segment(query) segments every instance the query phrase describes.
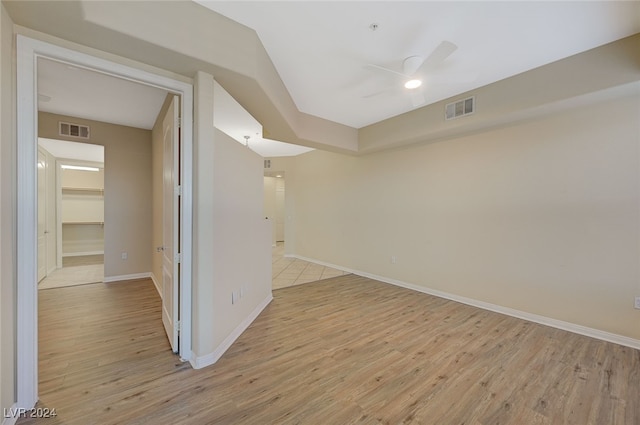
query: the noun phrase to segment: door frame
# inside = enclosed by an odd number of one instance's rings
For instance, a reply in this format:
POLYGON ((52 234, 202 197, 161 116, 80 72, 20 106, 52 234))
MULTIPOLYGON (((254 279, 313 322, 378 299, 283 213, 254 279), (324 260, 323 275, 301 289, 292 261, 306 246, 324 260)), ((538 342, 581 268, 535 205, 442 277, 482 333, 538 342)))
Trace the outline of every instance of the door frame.
POLYGON ((16 41, 17 57, 17 259, 17 298, 16 302, 17 316, 17 407, 32 408, 38 400, 38 328, 37 265, 37 132, 38 125, 37 112, 37 61, 39 57, 55 60, 120 78, 160 88, 180 96, 180 107, 182 115, 180 168, 182 185, 181 208, 182 214, 175 224, 180 226, 180 246, 182 258, 179 276, 180 280, 180 325, 179 356, 184 361, 190 360, 191 354, 192 245, 193 185, 191 170, 193 161, 193 84, 162 76, 45 42, 29 38, 19 34, 16 41))

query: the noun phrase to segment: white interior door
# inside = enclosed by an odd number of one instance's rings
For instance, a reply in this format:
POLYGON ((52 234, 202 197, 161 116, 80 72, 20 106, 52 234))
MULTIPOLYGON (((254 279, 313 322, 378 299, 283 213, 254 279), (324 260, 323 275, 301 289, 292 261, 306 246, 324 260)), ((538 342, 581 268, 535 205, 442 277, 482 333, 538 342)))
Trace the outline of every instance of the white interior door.
POLYGON ((45 190, 46 196, 46 245, 47 256, 46 261, 46 274, 48 275, 55 271, 57 267, 57 236, 58 232, 57 227, 57 211, 56 168, 55 159, 45 148, 43 152, 46 156, 46 186, 45 190))
POLYGON ((284 229, 285 225, 285 185, 284 178, 276 178, 276 212, 275 216, 276 220, 276 242, 283 242, 285 239, 284 229))
POLYGON ((179 314, 178 310, 179 300, 179 276, 178 269, 179 265, 178 232, 177 218, 179 217, 179 178, 178 169, 179 153, 178 96, 174 97, 163 120, 163 248, 162 309, 162 319, 172 350, 178 353, 179 314))
POLYGON ((38 148, 37 177, 37 250, 37 278, 38 282, 46 277, 47 271, 47 213, 46 202, 47 174, 46 170, 47 160, 46 155, 38 148))

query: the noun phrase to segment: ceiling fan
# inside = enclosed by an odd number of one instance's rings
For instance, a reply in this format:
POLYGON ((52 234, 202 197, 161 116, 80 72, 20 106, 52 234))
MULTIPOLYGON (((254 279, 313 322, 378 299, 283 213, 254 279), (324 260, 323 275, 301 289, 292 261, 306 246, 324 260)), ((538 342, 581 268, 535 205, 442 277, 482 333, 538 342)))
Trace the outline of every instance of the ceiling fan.
POLYGON ((425 103, 424 90, 423 92, 425 79, 431 70, 438 66, 452 54, 458 48, 454 43, 447 41, 442 41, 427 57, 417 56, 409 56, 402 61, 402 72, 398 71, 374 64, 368 64, 364 67, 372 72, 381 73, 393 77, 397 81, 394 85, 372 93, 367 94, 362 98, 371 98, 393 90, 405 88, 411 98, 412 104, 416 107, 425 103))

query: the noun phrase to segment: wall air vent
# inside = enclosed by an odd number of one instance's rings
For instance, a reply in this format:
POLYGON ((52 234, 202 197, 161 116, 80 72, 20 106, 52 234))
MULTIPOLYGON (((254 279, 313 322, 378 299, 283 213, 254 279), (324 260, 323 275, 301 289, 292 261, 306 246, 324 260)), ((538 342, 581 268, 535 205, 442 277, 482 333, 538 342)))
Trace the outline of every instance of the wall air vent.
POLYGON ((475 110, 475 97, 472 96, 468 98, 447 104, 445 107, 445 119, 449 120, 472 114, 475 110))
POLYGON ((59 135, 63 136, 78 137, 76 138, 89 139, 90 137, 90 130, 89 126, 82 125, 63 122, 59 122, 59 135))
POLYGON ((271 160, 269 159, 265 159, 264 162, 264 168, 266 169, 270 169, 271 167, 271 160))

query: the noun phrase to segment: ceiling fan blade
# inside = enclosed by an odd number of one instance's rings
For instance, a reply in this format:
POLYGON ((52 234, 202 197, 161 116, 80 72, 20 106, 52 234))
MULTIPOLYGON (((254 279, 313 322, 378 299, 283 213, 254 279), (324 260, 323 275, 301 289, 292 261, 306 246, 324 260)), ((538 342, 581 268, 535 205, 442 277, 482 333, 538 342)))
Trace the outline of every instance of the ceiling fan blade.
POLYGON ((426 101, 425 98, 423 90, 421 86, 420 88, 411 90, 410 95, 412 104, 414 107, 418 107, 424 105, 426 101))
POLYGON ((425 60, 423 57, 417 56, 411 56, 404 59, 403 64, 404 75, 408 77, 413 76, 422 66, 425 60))
POLYGON ((408 77, 404 74, 400 72, 383 67, 373 64, 368 64, 364 66, 364 68, 374 72, 383 72, 387 74, 388 75, 392 75, 396 77, 406 78, 408 77))
POLYGON ((424 61, 416 72, 417 73, 421 73, 435 67, 441 63, 457 50, 457 46, 453 43, 448 41, 442 41, 434 50, 424 61))
POLYGON ((362 98, 366 99, 375 97, 391 91, 396 89, 398 87, 394 86, 390 86, 383 89, 363 95, 362 98))

